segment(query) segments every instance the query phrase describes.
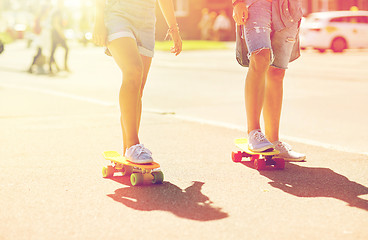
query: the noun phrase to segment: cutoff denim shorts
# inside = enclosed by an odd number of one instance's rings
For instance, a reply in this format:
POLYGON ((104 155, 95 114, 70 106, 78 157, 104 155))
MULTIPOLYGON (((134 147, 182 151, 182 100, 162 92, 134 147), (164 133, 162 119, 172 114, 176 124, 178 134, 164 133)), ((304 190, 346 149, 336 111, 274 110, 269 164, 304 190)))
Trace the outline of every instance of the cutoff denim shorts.
POLYGON ((154 53, 155 39, 155 25, 156 21, 155 10, 155 6, 156 0, 108 0, 105 9, 105 23, 108 34, 108 43, 119 38, 128 37, 135 39, 138 47, 139 53, 145 56, 153 57, 154 53))
POLYGON ((272 26, 272 17, 271 13, 272 7, 272 3, 266 0, 259 0, 248 7, 248 18, 245 25, 244 32, 245 39, 249 52, 248 59, 251 54, 264 49, 271 49, 271 60, 270 65, 282 69, 287 69, 293 48, 296 41, 299 26, 296 24, 288 28, 286 28, 280 31, 273 31, 272 26))

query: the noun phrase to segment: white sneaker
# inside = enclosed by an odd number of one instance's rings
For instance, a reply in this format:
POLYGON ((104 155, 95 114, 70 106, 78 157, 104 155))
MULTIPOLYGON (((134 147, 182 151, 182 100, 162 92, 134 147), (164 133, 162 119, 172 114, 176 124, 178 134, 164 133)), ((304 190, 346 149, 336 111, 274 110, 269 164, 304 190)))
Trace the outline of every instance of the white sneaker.
POLYGON ((276 150, 280 151, 280 154, 276 156, 282 158, 286 161, 292 161, 296 162, 303 161, 306 159, 306 155, 304 154, 293 151, 290 145, 286 143, 284 143, 278 140, 278 141, 273 142, 274 145, 276 150))
POLYGON ((137 144, 133 146, 132 146, 126 150, 125 156, 130 162, 140 164, 144 164, 151 163, 153 162, 152 153, 151 151, 146 148, 145 148, 143 144, 137 144))
POLYGON ((265 151, 269 149, 273 149, 274 147, 274 145, 270 142, 269 142, 259 128, 255 130, 251 131, 248 136, 248 148, 252 151, 257 152, 261 152, 265 151))

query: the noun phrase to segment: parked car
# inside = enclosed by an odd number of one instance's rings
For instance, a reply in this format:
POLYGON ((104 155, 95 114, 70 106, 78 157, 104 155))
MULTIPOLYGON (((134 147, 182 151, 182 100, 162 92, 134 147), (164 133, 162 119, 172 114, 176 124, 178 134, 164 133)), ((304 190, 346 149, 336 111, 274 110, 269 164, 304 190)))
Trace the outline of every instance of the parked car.
POLYGON ((331 11, 329 12, 320 12, 312 13, 302 20, 300 32, 301 48, 303 49, 311 47, 320 51, 323 52, 328 49, 331 49, 335 52, 341 52, 347 49, 368 48, 368 11, 331 11))

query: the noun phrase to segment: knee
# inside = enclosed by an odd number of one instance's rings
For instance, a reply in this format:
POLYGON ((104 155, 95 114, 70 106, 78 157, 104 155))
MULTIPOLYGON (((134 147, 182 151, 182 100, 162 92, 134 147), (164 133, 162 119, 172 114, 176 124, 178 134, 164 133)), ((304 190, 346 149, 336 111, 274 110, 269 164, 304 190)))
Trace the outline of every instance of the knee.
POLYGON ((142 66, 138 64, 139 65, 133 65, 125 67, 127 68, 122 69, 123 75, 123 85, 126 87, 133 88, 137 90, 140 90, 142 81, 143 69, 143 67, 142 66))
POLYGON ((283 69, 272 67, 270 67, 268 71, 268 79, 273 82, 282 84, 285 74, 285 70, 283 69))
POLYGON ((254 69, 252 70, 259 71, 266 71, 269 67, 271 59, 271 53, 270 49, 260 49, 262 50, 258 50, 252 53, 250 60, 251 62, 250 67, 254 69))
POLYGON ((136 79, 140 81, 142 79, 143 73, 143 66, 139 64, 135 64, 130 66, 124 70, 126 72, 123 72, 124 76, 127 76, 132 79, 136 79))

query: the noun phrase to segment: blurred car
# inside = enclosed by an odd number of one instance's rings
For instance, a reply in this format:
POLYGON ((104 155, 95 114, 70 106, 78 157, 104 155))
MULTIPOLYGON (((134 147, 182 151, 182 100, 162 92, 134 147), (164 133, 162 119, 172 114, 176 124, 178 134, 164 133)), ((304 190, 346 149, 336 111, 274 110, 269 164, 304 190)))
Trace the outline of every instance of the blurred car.
POLYGON ((368 11, 331 11, 329 12, 320 12, 312 13, 302 20, 300 31, 301 48, 303 49, 311 47, 320 51, 323 52, 328 49, 332 49, 335 52, 341 52, 347 49, 368 48, 368 11))

